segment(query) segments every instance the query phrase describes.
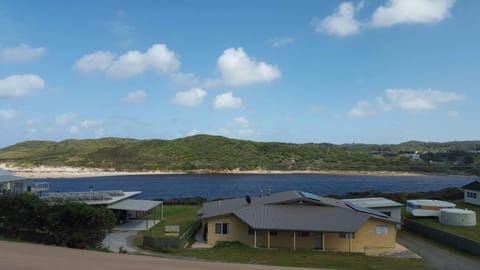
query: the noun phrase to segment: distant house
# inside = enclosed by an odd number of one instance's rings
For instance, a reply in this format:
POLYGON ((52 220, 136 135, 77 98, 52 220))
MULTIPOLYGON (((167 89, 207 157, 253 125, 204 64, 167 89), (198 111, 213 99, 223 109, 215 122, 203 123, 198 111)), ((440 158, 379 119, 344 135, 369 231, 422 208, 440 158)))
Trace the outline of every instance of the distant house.
POLYGON ((357 206, 348 202, 320 196, 305 192, 297 191, 288 191, 264 196, 229 199, 205 203, 197 214, 202 218, 204 236, 208 244, 212 246, 222 241, 237 241, 253 247, 271 248, 314 249, 329 251, 354 252, 364 252, 370 248, 395 248, 396 236, 395 225, 398 221, 384 214, 374 210, 357 206))
POLYGON ((48 191, 49 187, 49 183, 39 182, 33 182, 29 179, 21 177, 16 176, 5 170, 0 169, 0 195, 14 195, 24 193, 37 193, 41 192, 48 191))
POLYGON ((126 223, 130 220, 140 218, 152 212, 153 212, 154 223, 156 218, 154 210, 153 209, 159 205, 162 206, 159 220, 163 219, 163 201, 141 200, 135 198, 141 194, 141 191, 123 191, 119 190, 99 191, 92 191, 80 192, 54 192, 45 194, 42 198, 51 201, 64 201, 84 203, 92 206, 101 207, 105 207, 113 212, 116 218, 116 223, 121 224, 126 223))
POLYGON ((474 181, 462 187, 464 190, 464 202, 467 203, 478 205, 480 205, 480 182, 478 181, 474 181))
POLYGON ((366 198, 346 199, 342 201, 348 202, 361 207, 373 209, 378 211, 400 222, 401 220, 401 210, 402 204, 382 197, 374 197, 370 198, 366 198))

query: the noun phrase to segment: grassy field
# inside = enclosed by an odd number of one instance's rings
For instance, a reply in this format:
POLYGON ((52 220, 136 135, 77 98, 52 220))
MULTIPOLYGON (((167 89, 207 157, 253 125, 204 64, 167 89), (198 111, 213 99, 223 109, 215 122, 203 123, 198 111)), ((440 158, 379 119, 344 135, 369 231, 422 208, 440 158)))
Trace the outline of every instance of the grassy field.
POLYGON ((169 250, 168 252, 178 255, 215 261, 245 263, 284 266, 318 268, 341 269, 433 269, 428 263, 420 259, 406 259, 379 257, 373 257, 357 254, 322 252, 311 250, 298 250, 294 251, 290 249, 257 249, 249 247, 239 243, 220 243, 215 248, 209 249, 191 249, 169 250))
POLYGON ((480 206, 476 206, 469 204, 465 204, 462 199, 457 201, 452 201, 457 204, 456 208, 464 209, 468 209, 476 212, 477 222, 477 226, 466 227, 450 226, 439 223, 438 218, 422 218, 414 217, 407 213, 406 212, 406 217, 407 217, 418 222, 440 230, 444 231, 461 236, 466 238, 475 240, 480 241, 480 206))
MULTIPOLYGON (((165 205, 164 208, 164 219, 159 223, 149 230, 138 234, 135 240, 135 244, 138 246, 143 246, 143 235, 158 236, 164 236, 164 230, 166 225, 176 225, 180 226, 180 235, 187 231, 198 219, 196 212, 202 207, 195 205, 165 205)), ((160 216, 160 207, 155 207, 155 214, 157 220, 160 216)), ((153 213, 143 218, 149 219, 153 219, 153 213)))

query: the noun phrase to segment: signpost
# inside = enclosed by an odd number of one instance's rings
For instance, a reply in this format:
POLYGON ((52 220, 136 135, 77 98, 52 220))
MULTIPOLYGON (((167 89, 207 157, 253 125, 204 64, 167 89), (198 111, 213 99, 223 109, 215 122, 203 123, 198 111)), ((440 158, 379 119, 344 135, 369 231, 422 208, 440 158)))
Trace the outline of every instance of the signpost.
POLYGON ((180 234, 180 226, 176 225, 166 225, 165 228, 165 236, 177 236, 177 238, 180 234))

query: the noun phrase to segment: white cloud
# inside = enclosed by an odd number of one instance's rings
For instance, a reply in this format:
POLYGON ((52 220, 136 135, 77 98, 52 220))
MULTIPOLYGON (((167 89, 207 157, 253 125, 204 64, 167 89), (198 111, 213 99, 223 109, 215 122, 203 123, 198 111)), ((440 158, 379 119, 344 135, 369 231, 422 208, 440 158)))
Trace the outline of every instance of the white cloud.
POLYGON ((106 71, 112 64, 115 57, 113 53, 106 51, 98 51, 91 54, 85 55, 78 60, 74 66, 77 71, 84 73, 91 73, 99 71, 106 71))
MULTIPOLYGON (((382 112, 386 112, 394 110, 414 111, 416 112, 437 109, 440 105, 461 100, 465 97, 459 93, 435 90, 427 89, 429 90, 415 89, 387 89, 385 92, 383 97, 377 97, 374 104, 367 101, 360 101, 346 114, 350 117, 367 117, 375 115, 382 112)), ((449 112, 450 117, 455 117, 456 112, 449 112)))
POLYGON ((180 62, 174 52, 168 49, 168 47, 164 44, 155 44, 143 53, 137 50, 133 50, 117 57, 112 52, 99 51, 82 57, 76 62, 75 67, 78 71, 85 73, 98 72, 104 72, 107 77, 114 79, 127 79, 141 74, 148 71, 154 71, 158 73, 171 73, 176 71, 180 66, 180 62))
POLYGON ((347 115, 350 117, 361 118, 372 116, 376 114, 377 113, 376 111, 370 103, 371 102, 365 101, 359 101, 350 111, 347 115))
POLYGON ((204 98, 207 94, 207 92, 200 88, 192 88, 191 90, 178 92, 173 100, 173 103, 181 106, 192 107, 196 106, 202 103, 202 102, 204 98))
POLYGON ((13 75, 3 79, 0 79, 0 98, 19 98, 24 97, 33 93, 37 90, 43 89, 45 87, 44 82, 42 78, 36 75, 32 74, 23 74, 21 75, 13 75))
POLYGON ((388 0, 385 6, 381 6, 376 9, 373 15, 372 24, 375 27, 386 27, 401 24, 413 24, 417 23, 422 24, 435 23, 443 20, 449 16, 451 7, 455 4, 455 0, 388 0))
POLYGON ((460 116, 460 112, 456 111, 449 111, 448 113, 449 117, 454 118, 458 118, 460 116))
POLYGON ((238 97, 234 97, 232 93, 233 92, 228 92, 216 96, 213 103, 213 108, 216 109, 220 110, 225 109, 237 109, 242 107, 242 99, 238 97))
POLYGON ((76 114, 72 113, 73 112, 69 112, 64 114, 63 114, 56 117, 55 120, 56 125, 58 125, 63 126, 68 125, 74 121, 76 117, 76 114))
POLYGON ((257 83, 270 82, 280 78, 281 77, 281 73, 278 67, 263 62, 259 62, 254 59, 249 57, 241 47, 237 49, 231 48, 224 51, 222 55, 218 58, 217 67, 221 74, 224 84, 228 86, 242 86, 257 83))
POLYGON ((80 122, 79 126, 82 128, 90 129, 99 128, 103 125, 103 122, 99 120, 84 120, 80 122))
POLYGON ((313 22, 314 28, 316 32, 323 32, 331 35, 342 36, 347 36, 355 34, 360 31, 360 23, 354 18, 355 14, 355 8, 352 2, 342 2, 335 13, 327 17, 320 22, 316 21, 313 22))
POLYGON ((424 110, 429 110, 437 108, 440 104, 456 101, 463 100, 463 95, 454 92, 450 92, 435 90, 425 90, 403 89, 387 89, 385 93, 386 97, 390 103, 394 108, 399 108, 405 110, 413 110, 417 111, 424 110))
POLYGON ((16 115, 16 111, 12 109, 7 109, 5 110, 0 110, 0 121, 3 120, 9 120, 14 119, 16 115))
POLYGON ((5 48, 0 51, 0 59, 7 62, 24 62, 36 59, 46 54, 47 50, 43 47, 33 48, 26 44, 21 44, 16 47, 5 48))
POLYGON ((294 42, 295 40, 294 38, 290 37, 287 36, 287 37, 274 38, 269 41, 271 45, 273 48, 277 48, 285 46, 294 42))
POLYGON ((138 91, 133 91, 128 93, 127 96, 124 97, 120 100, 124 103, 131 104, 139 104, 143 103, 147 95, 145 91, 141 90, 136 90, 138 91))

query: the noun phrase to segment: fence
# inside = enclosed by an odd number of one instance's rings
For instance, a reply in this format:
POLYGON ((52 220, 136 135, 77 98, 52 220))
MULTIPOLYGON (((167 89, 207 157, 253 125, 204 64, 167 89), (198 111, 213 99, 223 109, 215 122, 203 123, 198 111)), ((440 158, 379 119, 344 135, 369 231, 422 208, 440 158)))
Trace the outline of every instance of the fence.
POLYGON ((178 237, 168 237, 162 236, 164 237, 144 236, 143 239, 144 247, 152 249, 157 249, 172 248, 176 249, 184 247, 195 238, 195 234, 202 225, 201 219, 194 224, 184 233, 178 237))
POLYGON ((417 233, 429 238, 433 240, 457 249, 462 250, 474 255, 479 256, 480 254, 480 242, 461 237, 444 231, 439 230, 423 224, 405 218, 403 221, 405 227, 417 233))

